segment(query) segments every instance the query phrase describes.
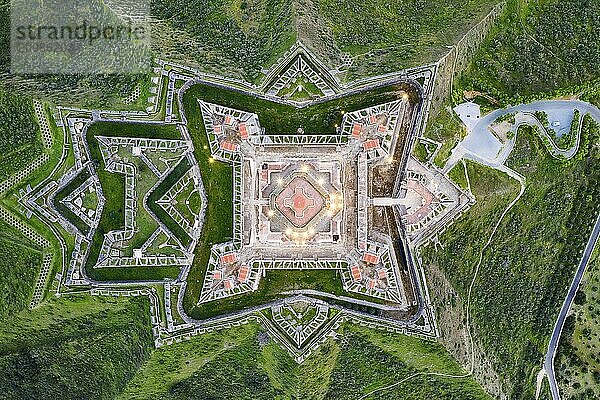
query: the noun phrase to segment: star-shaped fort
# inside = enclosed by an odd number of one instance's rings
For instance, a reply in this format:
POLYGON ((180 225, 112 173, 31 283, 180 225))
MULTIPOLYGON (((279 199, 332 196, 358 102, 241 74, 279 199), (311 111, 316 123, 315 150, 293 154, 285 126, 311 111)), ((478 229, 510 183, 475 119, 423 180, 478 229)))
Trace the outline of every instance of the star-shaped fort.
POLYGON ((206 332, 256 320, 300 362, 345 320, 435 338, 437 330, 418 256, 418 246, 429 241, 475 201, 441 173, 410 157, 412 146, 421 133, 431 98, 435 66, 427 66, 345 85, 301 43, 294 45, 268 72, 261 85, 202 74, 190 68, 161 61, 154 70, 151 104, 145 113, 60 108, 59 120, 76 158, 60 179, 43 182, 22 197, 24 207, 51 225, 57 224, 74 237, 63 271, 58 278, 58 293, 87 288, 95 295, 150 295, 157 347, 206 332))

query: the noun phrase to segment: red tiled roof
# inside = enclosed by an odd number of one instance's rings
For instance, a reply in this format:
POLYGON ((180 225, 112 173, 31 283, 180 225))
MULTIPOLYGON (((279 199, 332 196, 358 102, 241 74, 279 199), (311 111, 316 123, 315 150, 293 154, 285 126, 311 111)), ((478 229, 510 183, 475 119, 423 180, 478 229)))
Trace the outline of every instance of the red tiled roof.
POLYGON ((226 151, 233 152, 237 149, 237 145, 236 144, 229 141, 224 141, 222 142, 221 143, 221 148, 226 151))
POLYGON ((234 283, 230 277, 229 279, 228 279, 224 281, 224 285, 225 289, 231 289, 234 285, 234 283))
POLYGON ((352 136, 355 138, 360 138, 362 129, 362 125, 358 123, 354 123, 352 131, 352 136))
POLYGON ((239 133, 241 138, 243 139, 247 139, 249 135, 248 132, 247 127, 245 123, 240 123, 239 126, 239 133))
POLYGON ((376 122, 376 116, 374 115, 370 115, 369 120, 370 123, 373 124, 376 122))
POLYGON ((224 263, 232 263, 236 261, 237 261, 237 254, 235 253, 228 253, 221 256, 221 262, 224 263))
POLYGON ((222 276, 221 271, 214 271, 213 278, 213 280, 220 280, 222 276))
POLYGON ((354 281, 360 281, 362 276, 361 272, 358 266, 356 265, 355 265, 351 267, 351 271, 354 281))
POLYGON ((378 130, 380 133, 384 133, 387 132, 388 128, 388 126, 386 125, 381 124, 380 126, 379 124, 378 130))
POLYGON ((387 272, 386 270, 382 268, 377 271, 379 279, 383 279, 387 277, 387 272))
POLYGON ((215 134, 220 134, 222 131, 222 126, 220 125, 213 125, 213 129, 215 134))
POLYGON ((225 124, 227 125, 231 125, 233 119, 231 115, 227 115, 225 118, 225 124))
POLYGON ((239 270, 238 277, 239 281, 243 283, 247 281, 249 273, 249 268, 246 266, 242 266, 239 270))
POLYGON ((364 150, 368 150, 373 149, 379 147, 379 140, 377 139, 370 139, 363 143, 363 146, 364 150))
POLYGON ((370 253, 365 253, 363 257, 363 261, 370 264, 377 264, 379 260, 378 256, 374 254, 370 253))

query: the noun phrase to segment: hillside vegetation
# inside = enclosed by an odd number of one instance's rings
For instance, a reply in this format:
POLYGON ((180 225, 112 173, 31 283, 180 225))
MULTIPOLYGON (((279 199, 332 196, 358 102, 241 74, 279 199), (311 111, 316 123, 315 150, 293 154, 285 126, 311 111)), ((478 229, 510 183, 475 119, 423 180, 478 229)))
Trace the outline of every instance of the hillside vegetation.
POLYGON ((186 1, 178 0, 169 2, 159 1, 151 1, 151 15, 161 22, 156 22, 153 32, 155 46, 154 51, 162 57, 186 62, 198 66, 202 69, 254 81, 259 77, 261 68, 267 68, 296 41, 291 0, 196 0, 186 1))
MULTIPOLYGON (((258 325, 252 324, 221 332, 213 333, 157 350, 130 383, 118 400, 137 399, 185 400, 190 398, 223 399, 333 399, 337 400, 354 399, 373 390, 396 382, 417 372, 441 372, 458 376, 465 373, 439 344, 410 337, 367 329, 348 324, 343 326, 338 340, 330 339, 300 366, 275 343, 265 338, 258 325)), ((368 399, 421 399, 425 398, 446 399, 490 399, 471 378, 446 378, 422 375, 393 388, 373 395, 368 399)))
POLYGON ((370 0, 359 2, 348 0, 318 0, 320 12, 333 34, 336 43, 340 50, 352 56, 353 65, 348 68, 350 79, 362 76, 371 76, 435 62, 449 51, 449 47, 457 42, 464 34, 481 20, 500 1, 492 0, 396 1, 370 0))
POLYGON ((596 251, 586 271, 572 307, 572 314, 568 316, 562 333, 555 365, 558 381, 562 396, 565 400, 588 398, 600 398, 600 359, 597 352, 600 347, 600 290, 600 247, 596 246, 596 251))
POLYGON ((23 236, 2 221, 0 221, 0 320, 4 321, 11 316, 27 307, 31 299, 42 260, 42 255, 39 249, 23 236))
POLYGON ((33 102, 30 98, 12 93, 0 88, 0 182, 6 180, 9 176, 22 169, 23 169, 42 153, 42 147, 40 139, 40 130, 34 113, 33 102))
POLYGON ((474 101, 480 104, 484 113, 492 109, 543 98, 567 95, 575 95, 600 106, 600 22, 600 0, 575 0, 571 1, 557 0, 507 0, 507 4, 495 27, 491 31, 464 72, 454 82, 452 98, 445 101, 444 106, 428 123, 425 136, 444 144, 435 161, 436 165, 443 165, 451 150, 462 137, 465 131, 451 108, 464 101, 465 92, 482 93, 489 97, 475 96, 474 101))
MULTIPOLYGON (((0 0, 0 90, 4 88, 22 94, 26 94, 65 105, 74 105, 78 107, 119 108, 145 108, 146 98, 141 98, 142 102, 137 102, 133 104, 125 104, 122 99, 130 94, 139 82, 145 87, 149 77, 144 74, 121 75, 109 74, 85 75, 77 75, 58 71, 52 75, 15 75, 10 73, 10 36, 11 22, 10 17, 11 7, 11 0, 0 0)), ((43 11, 46 13, 50 12, 49 6, 43 11)))
MULTIPOLYGON (((43 151, 40 136, 40 131, 34 112, 32 99, 0 89, 0 183, 20 170, 25 168, 35 159, 41 155, 43 151)), ((0 220, 0 320, 25 308, 29 304, 41 262, 42 256, 39 248, 4 222, 0 220)))
MULTIPOLYGON (((506 392, 510 399, 531 398, 535 395, 535 375, 540 368, 552 327, 551 321, 555 319, 596 217, 600 211, 600 167, 597 161, 600 156, 597 144, 600 139, 599 127, 589 118, 584 118, 583 137, 579 154, 570 161, 558 161, 549 156, 543 144, 529 127, 520 131, 515 149, 508 162, 509 166, 526 177, 527 183, 525 194, 505 217, 490 245, 485 252, 473 290, 470 307, 475 335, 503 381, 506 392)), ((443 247, 429 247, 424 252, 424 263, 440 266, 465 301, 482 245, 486 240, 495 220, 488 218, 486 224, 481 224, 481 216, 469 211, 440 238, 443 247)), ((471 185, 477 197, 479 182, 472 178, 471 185)))
POLYGON ((149 356, 153 343, 150 325, 148 298, 115 299, 111 298, 93 298, 89 296, 70 296, 49 302, 33 311, 25 311, 11 318, 9 323, 0 325, 0 398, 13 400, 22 399, 64 399, 112 399, 120 392, 142 362, 149 356))
POLYGON ((578 93, 582 90, 597 85, 592 83, 600 78, 600 22, 600 0, 508 0, 506 10, 499 23, 480 49, 470 67, 465 73, 460 83, 467 90, 476 90, 487 93, 503 103, 508 102, 515 103, 529 97, 540 96, 540 93, 578 93))

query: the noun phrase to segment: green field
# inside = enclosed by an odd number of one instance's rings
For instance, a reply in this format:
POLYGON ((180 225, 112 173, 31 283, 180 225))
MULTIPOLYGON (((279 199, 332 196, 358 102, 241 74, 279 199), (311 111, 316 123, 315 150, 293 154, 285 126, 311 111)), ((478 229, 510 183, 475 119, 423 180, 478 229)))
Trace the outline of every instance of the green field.
MULTIPOLYGON (((186 96, 193 96, 204 101, 258 114, 261 127, 265 128, 266 134, 296 134, 299 127, 303 128, 306 134, 334 134, 341 123, 344 112, 349 112, 400 99, 405 91, 411 93, 411 103, 419 101, 414 87, 400 83, 369 90, 301 108, 294 107, 271 101, 257 98, 251 95, 204 84, 197 84, 187 90, 186 96)), ((186 106, 186 114, 188 113, 190 108, 186 106)))
MULTIPOLYGON (((464 372, 439 344, 401 335, 376 331, 351 325, 344 325, 337 340, 330 339, 301 365, 296 364, 288 354, 266 336, 258 325, 252 324, 195 337, 190 340, 153 350, 149 324, 148 301, 144 298, 121 299, 81 296, 70 296, 57 300, 53 300, 33 312, 28 311, 18 314, 10 325, 0 328, 0 391, 9 398, 45 399, 49 398, 74 399, 155 399, 168 400, 196 398, 209 399, 354 399, 359 395, 393 383, 417 373, 442 373, 461 376, 464 372)), ((425 398, 448 399, 490 399, 471 378, 446 378, 424 375, 415 377, 396 387, 378 393, 373 399, 420 399, 425 398)))
POLYGON ((455 43, 487 14, 497 2, 493 0, 452 0, 417 2, 406 0, 390 2, 383 0, 369 0, 358 3, 348 0, 318 0, 319 8, 327 26, 331 31, 337 45, 341 51, 352 55, 354 63, 348 70, 349 79, 365 76, 371 76, 435 62, 448 52, 449 46, 455 43))
POLYGON ((460 82, 460 86, 466 90, 476 90, 487 93, 503 104, 510 103, 514 104, 528 99, 541 97, 541 93, 570 94, 580 93, 584 90, 595 87, 600 76, 600 42, 598 38, 600 26, 597 22, 600 15, 600 2, 596 0, 574 0, 570 1, 554 0, 532 1, 508 0, 506 10, 499 23, 483 44, 460 82))
MULTIPOLYGON (((155 399, 168 400, 196 398, 225 399, 355 399, 362 394, 398 381, 416 372, 437 372, 460 376, 464 372, 439 344, 401 335, 380 332, 347 324, 343 326, 339 340, 330 339, 301 365, 296 364, 291 357, 274 342, 259 342, 256 335, 265 336, 257 325, 251 324, 221 332, 212 333, 156 351, 143 366, 118 399, 155 399)), ((426 398, 445 399, 490 399, 471 378, 443 378, 424 375, 416 378, 394 388, 377 394, 368 399, 422 399, 426 398)))
POLYGON ((448 177, 465 191, 468 190, 468 183, 464 165, 463 163, 459 163, 451 169, 448 174, 448 177))
POLYGON ((433 162, 437 167, 442 168, 450 156, 452 150, 467 134, 466 129, 456 114, 449 107, 445 107, 433 118, 428 121, 426 130, 423 136, 441 143, 442 145, 433 162))
POLYGON ((0 319, 6 320, 11 316, 18 312, 27 308, 32 297, 33 291, 42 261, 42 254, 39 248, 33 244, 21 234, 11 227, 2 221, 0 221, 0 264, 0 319))
POLYGON ((572 314, 568 316, 563 329, 555 363, 557 378, 562 397, 567 400, 586 398, 600 398, 600 361, 598 357, 600 325, 600 294, 599 290, 600 282, 600 257, 599 246, 597 246, 593 257, 588 266, 572 307, 572 314))
MULTIPOLYGON (((87 139, 90 149, 91 158, 98 167, 97 172, 103 191, 106 195, 106 201, 98 227, 92 239, 92 246, 86 264, 87 273, 92 279, 103 280, 159 280, 166 277, 173 278, 180 272, 178 267, 118 268, 93 269, 98 257, 106 233, 112 230, 124 228, 124 201, 125 181, 123 175, 107 172, 95 136, 109 136, 142 137, 172 139, 180 139, 181 135, 175 125, 166 125, 111 122, 99 122, 91 125, 87 132, 87 139)), ((149 177, 154 174, 147 173, 149 177)))
MULTIPOLYGON (((25 75, 11 74, 10 68, 11 2, 7 0, 0 0, 0 76, 0 91, 4 89, 65 106, 86 107, 102 109, 134 109, 143 110, 147 105, 149 78, 149 74, 99 74, 93 75, 62 73, 58 71, 54 74, 25 75), (127 104, 123 101, 125 97, 129 96, 138 84, 141 86, 142 95, 135 102, 127 104)), ((52 13, 51 7, 45 7, 43 13, 52 13)), ((32 15, 37 10, 32 9, 32 15)), ((59 16, 64 20, 64 15, 59 16)))
MULTIPOLYGON (((515 149, 507 164, 527 178, 526 193, 503 220, 489 248, 484 252, 483 259, 473 290, 470 308, 476 336, 500 377, 509 398, 532 398, 535 390, 535 376, 541 365, 554 319, 566 292, 556 288, 566 288, 571 279, 600 207, 600 167, 597 162, 600 155, 597 144, 600 137, 598 128, 589 118, 584 119, 582 144, 578 155, 570 161, 558 161, 549 156, 543 144, 530 128, 522 128, 515 149)), ((431 246, 424 251, 424 264, 440 265, 464 302, 482 244, 486 241, 498 214, 516 193, 508 188, 504 200, 495 198, 487 210, 476 205, 440 238, 443 248, 435 251, 431 246)), ((473 171, 473 166, 468 166, 472 189, 478 200, 486 202, 486 185, 494 184, 494 179, 473 171)))
POLYGON ((67 296, 57 300, 52 300, 33 311, 24 311, 12 317, 9 324, 3 324, 0 328, 0 392, 5 399, 38 399, 43 400, 54 398, 79 400, 84 399, 112 399, 120 392, 142 363, 150 354, 153 344, 150 327, 149 302, 147 298, 116 299, 112 298, 93 298, 89 296, 67 296))

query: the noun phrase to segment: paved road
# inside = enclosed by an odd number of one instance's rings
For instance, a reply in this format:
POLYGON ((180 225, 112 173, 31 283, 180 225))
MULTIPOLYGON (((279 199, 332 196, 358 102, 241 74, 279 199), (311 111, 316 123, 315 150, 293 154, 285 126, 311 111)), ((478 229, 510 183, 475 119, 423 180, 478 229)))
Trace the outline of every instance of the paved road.
POLYGON ((561 334, 565 321, 586 268, 589 262, 596 243, 600 235, 600 214, 597 219, 574 278, 572 282, 555 325, 548 347, 544 364, 544 368, 548 376, 553 400, 559 400, 560 396, 554 371, 554 360, 561 334))
MULTIPOLYGON (((468 134, 463 141, 456 146, 443 169, 444 172, 448 172, 456 163, 467 154, 471 154, 486 160, 491 164, 502 165, 512 150, 512 145, 504 146, 488 129, 490 125, 500 117, 513 112, 530 113, 537 111, 543 111, 555 114, 569 110, 578 110, 582 114, 590 114, 596 121, 600 123, 600 109, 589 103, 577 100, 544 100, 495 110, 487 114, 481 118, 468 134)), ((561 153, 560 149, 556 149, 558 153, 561 153)), ((569 154, 564 153, 567 159, 569 154)))

